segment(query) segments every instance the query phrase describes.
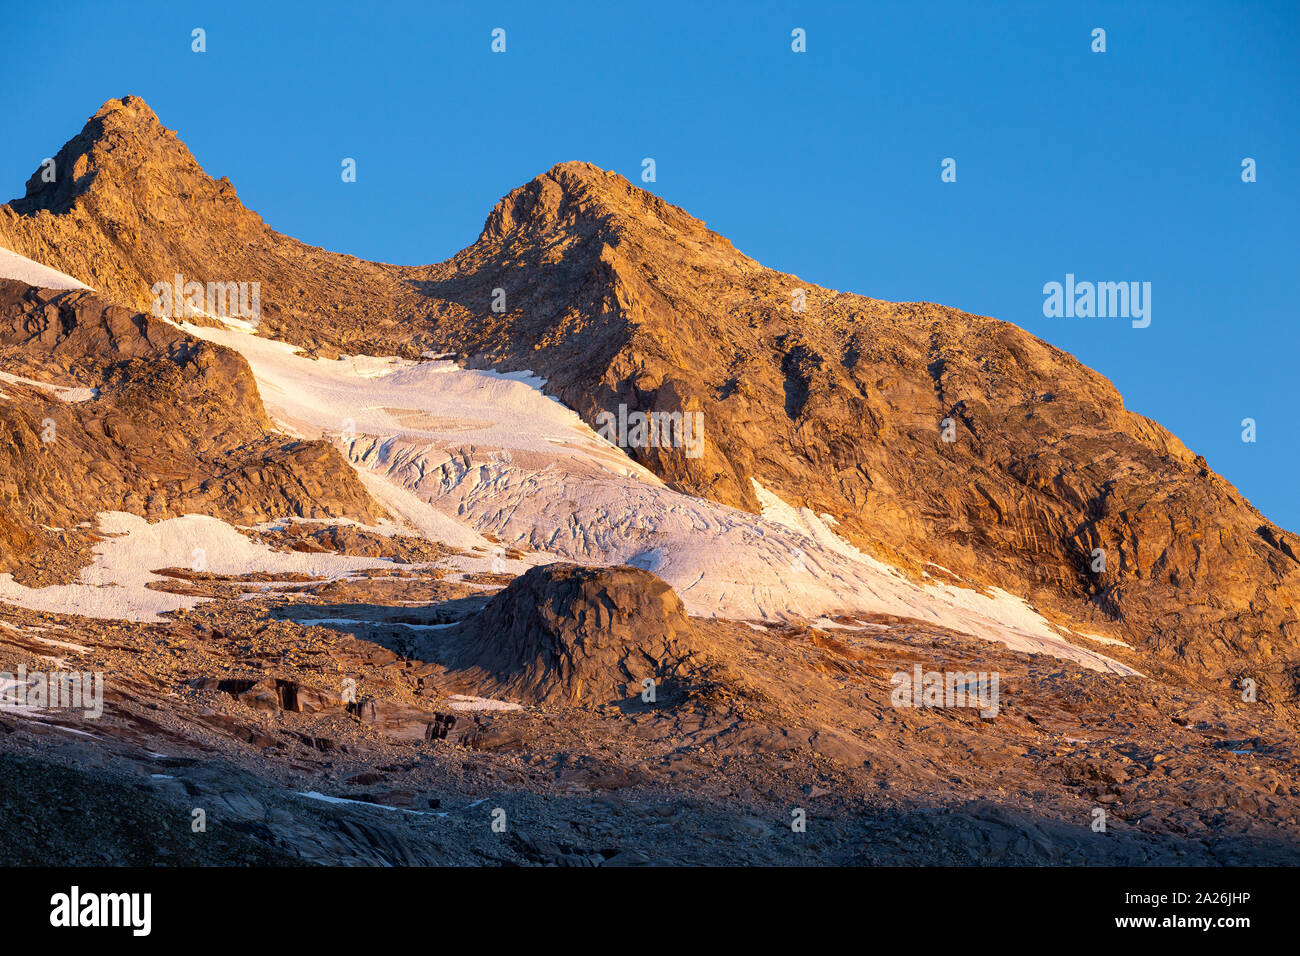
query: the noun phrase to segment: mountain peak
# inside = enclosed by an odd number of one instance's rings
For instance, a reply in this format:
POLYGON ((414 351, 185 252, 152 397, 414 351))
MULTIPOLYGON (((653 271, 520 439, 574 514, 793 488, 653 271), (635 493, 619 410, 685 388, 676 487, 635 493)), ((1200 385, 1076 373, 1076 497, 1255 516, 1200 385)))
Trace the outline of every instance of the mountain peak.
POLYGON ((158 183, 176 183, 187 187, 182 193, 215 191, 228 199, 234 192, 227 182, 216 183, 208 178, 177 134, 163 126, 154 112, 141 97, 129 94, 121 98, 107 100, 75 135, 52 157, 53 165, 45 160, 27 181, 24 198, 12 200, 10 207, 19 215, 30 216, 44 209, 55 214, 67 213, 91 190, 147 208, 153 200, 162 199, 158 183))
POLYGON ((572 234, 620 233, 647 228, 658 232, 701 239, 707 236, 722 238, 710 232, 702 221, 654 194, 638 187, 619 174, 584 161, 560 162, 527 183, 511 191, 498 202, 487 219, 479 241, 503 241, 511 237, 534 240, 539 235, 561 231, 572 234))
POLYGON ((157 116, 142 97, 132 94, 128 94, 122 97, 107 100, 92 117, 92 121, 98 120, 106 124, 133 126, 159 130, 163 128, 157 116))
POLYGON ((43 161, 28 181, 24 196, 0 207, 0 245, 40 262, 60 262, 66 272, 115 302, 143 310, 152 302, 150 287, 178 272, 203 278, 230 275, 253 282, 271 278, 229 249, 267 241, 269 231, 259 216, 243 207, 228 179, 211 179, 175 132, 164 127, 148 104, 136 95, 107 100, 50 159, 43 161))

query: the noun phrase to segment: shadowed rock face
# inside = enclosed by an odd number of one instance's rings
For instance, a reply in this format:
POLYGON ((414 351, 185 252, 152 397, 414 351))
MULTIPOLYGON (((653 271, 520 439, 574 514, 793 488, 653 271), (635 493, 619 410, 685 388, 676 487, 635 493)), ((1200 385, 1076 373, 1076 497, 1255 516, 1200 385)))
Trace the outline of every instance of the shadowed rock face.
POLYGON ((706 428, 702 454, 691 458, 675 448, 628 451, 677 489, 756 512, 755 479, 790 503, 833 517, 838 532, 855 545, 916 574, 932 561, 972 581, 999 585, 1059 619, 1122 638, 1189 672, 1220 679, 1250 672, 1279 697, 1294 697, 1300 661, 1300 542, 1268 521, 1198 456, 1158 424, 1128 411, 1110 381, 1013 325, 928 303, 891 303, 823 289, 758 264, 682 210, 589 163, 562 163, 499 201, 476 242, 443 264, 412 268, 371 263, 309 247, 276 233, 240 204, 228 181, 211 179, 140 99, 110 100, 55 159, 68 178, 49 185, 34 176, 25 198, 0 209, 0 244, 74 275, 116 301, 143 309, 151 284, 179 272, 197 280, 262 282, 262 332, 324 354, 454 352, 468 366, 534 371, 548 378, 547 389, 593 424, 601 411, 702 411, 706 428), (942 442, 940 422, 952 419, 956 441, 942 442), (506 290, 506 311, 491 311, 496 288, 506 290), (1091 570, 1095 548, 1106 554, 1105 571, 1091 570), (795 290, 803 290, 806 311, 794 311, 795 290))
POLYGON ((680 599, 667 583, 650 572, 628 567, 590 568, 569 564, 553 564, 533 568, 491 598, 484 610, 461 625, 452 637, 465 642, 454 664, 471 672, 467 677, 492 694, 527 703, 606 704, 640 695, 646 678, 656 681, 656 695, 664 693, 701 661, 696 634, 680 599))

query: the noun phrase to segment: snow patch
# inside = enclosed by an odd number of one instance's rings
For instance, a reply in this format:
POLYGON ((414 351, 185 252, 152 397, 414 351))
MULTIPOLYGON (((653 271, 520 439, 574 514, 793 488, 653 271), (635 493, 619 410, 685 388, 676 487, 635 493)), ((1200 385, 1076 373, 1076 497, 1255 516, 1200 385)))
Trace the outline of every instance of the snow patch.
POLYGON ((1003 644, 1013 650, 1028 653, 1044 653, 1070 660, 1085 667, 1125 676, 1141 676, 1137 671, 1104 655, 1080 648, 1063 639, 1054 626, 1022 600, 998 588, 988 589, 988 594, 943 583, 918 585, 908 580, 901 572, 864 553, 831 531, 811 509, 792 507, 751 478, 764 515, 808 537, 810 541, 862 567, 862 584, 870 593, 873 606, 856 608, 926 621, 1003 644))
POLYGON ((79 614, 87 617, 148 622, 157 620, 159 614, 192 607, 209 599, 150 589, 149 583, 171 580, 150 570, 170 567, 197 568, 218 575, 239 575, 252 573, 299 574, 325 579, 338 579, 366 569, 393 566, 391 561, 360 557, 275 551, 251 540, 227 523, 208 516, 189 515, 152 524, 142 518, 122 512, 107 512, 99 514, 99 530, 110 537, 95 546, 93 562, 74 583, 31 589, 15 582, 10 574, 0 574, 0 600, 35 611, 79 614))
POLYGON ((0 278, 16 279, 37 287, 58 290, 90 290, 89 286, 66 274, 0 246, 0 278))
POLYGON ((455 694, 450 696, 450 706, 451 710, 476 712, 493 711, 519 711, 523 709, 521 704, 473 696, 455 694))
POLYGON ((0 371, 0 381, 12 384, 21 384, 38 388, 51 394, 60 400, 71 403, 80 403, 97 398, 99 393, 98 389, 75 386, 63 386, 42 382, 0 371))
POLYGON ((298 796, 322 802, 339 805, 353 805, 416 815, 424 815, 440 817, 447 817, 447 812, 436 812, 421 811, 335 796, 326 795, 316 791, 296 792, 298 796))

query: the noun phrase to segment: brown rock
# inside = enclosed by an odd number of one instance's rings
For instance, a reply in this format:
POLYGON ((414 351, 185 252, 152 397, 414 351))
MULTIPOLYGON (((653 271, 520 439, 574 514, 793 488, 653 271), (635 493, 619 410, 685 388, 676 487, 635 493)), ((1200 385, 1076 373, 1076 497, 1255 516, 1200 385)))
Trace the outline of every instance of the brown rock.
POLYGON ((452 638, 465 642, 455 665, 471 672, 484 694, 529 703, 603 704, 641 695, 645 679, 655 680, 657 699, 685 681, 703 659, 693 627, 679 598, 667 583, 648 571, 629 567, 587 568, 570 564, 554 564, 532 568, 490 599, 484 610, 459 626, 452 638))

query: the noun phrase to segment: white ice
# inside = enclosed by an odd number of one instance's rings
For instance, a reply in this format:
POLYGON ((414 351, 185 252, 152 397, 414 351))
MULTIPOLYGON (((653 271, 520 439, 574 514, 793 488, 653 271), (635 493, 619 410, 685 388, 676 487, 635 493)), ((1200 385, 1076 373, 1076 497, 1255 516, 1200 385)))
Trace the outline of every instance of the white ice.
MULTIPOLYGON (((251 323, 217 328, 183 325, 191 334, 238 350, 250 363, 268 413, 288 434, 336 440, 358 470, 365 487, 396 519, 377 530, 418 534, 469 552, 442 562, 463 570, 520 573, 532 565, 561 559, 596 565, 626 563, 653 571, 672 584, 693 614, 742 620, 819 619, 831 614, 884 613, 932 622, 1024 651, 1051 654, 1097 670, 1128 676, 1137 672, 1104 655, 1072 644, 1023 600, 995 588, 986 594, 948 584, 919 584, 852 546, 832 530, 834 519, 791 506, 756 482, 762 517, 672 491, 650 472, 591 430, 575 413, 541 392, 544 381, 526 372, 507 374, 461 369, 449 362, 345 355, 337 360, 308 359, 289 345, 253 335, 251 323), (488 535, 527 552, 521 560, 508 559, 488 535)), ((0 574, 0 599, 35 610, 144 621, 203 600, 146 588, 164 566, 194 567, 198 548, 207 570, 218 574, 299 573, 331 579, 390 562, 341 556, 273 552, 216 519, 190 515, 153 524, 115 512, 100 517, 103 530, 121 535, 98 544, 93 563, 74 584, 31 589, 0 574)), ((50 288, 87 288, 76 279, 0 248, 0 273, 50 288)), ((22 381, 61 392, 65 400, 86 400, 74 390, 22 381)))
POLYGON ((520 704, 475 696, 454 694, 449 697, 451 710, 475 712, 498 711, 519 711, 523 709, 520 704))

